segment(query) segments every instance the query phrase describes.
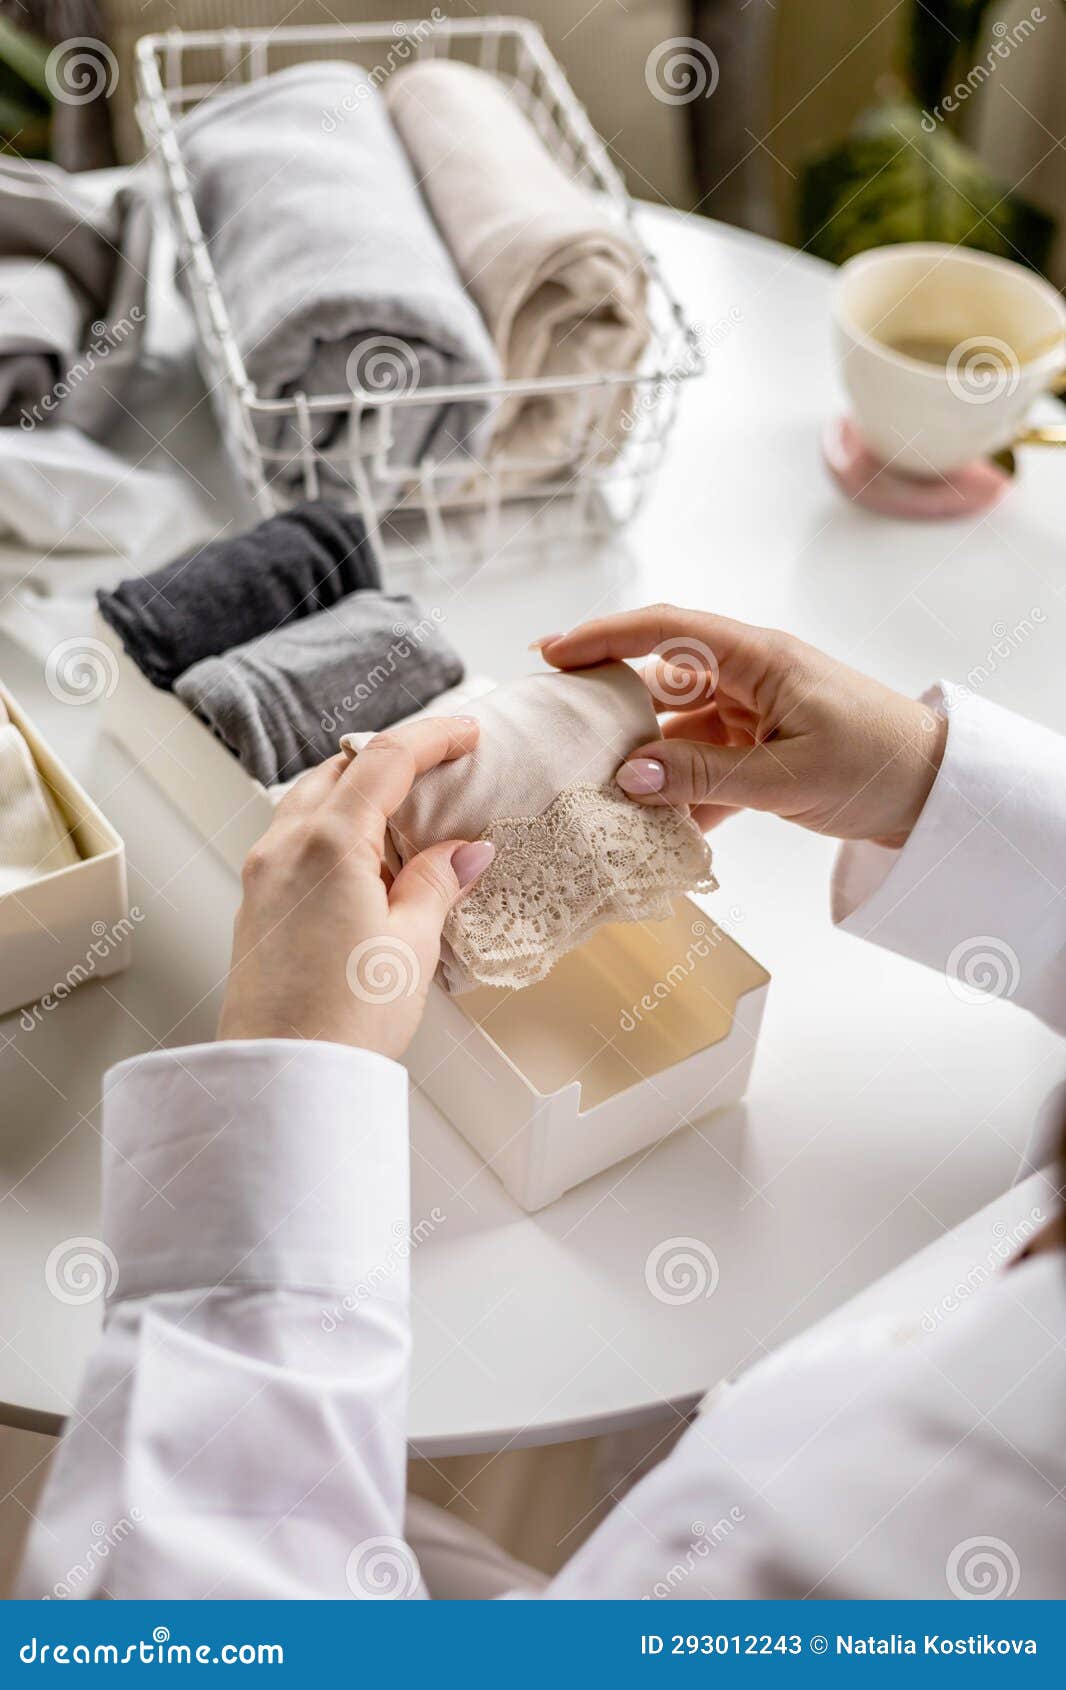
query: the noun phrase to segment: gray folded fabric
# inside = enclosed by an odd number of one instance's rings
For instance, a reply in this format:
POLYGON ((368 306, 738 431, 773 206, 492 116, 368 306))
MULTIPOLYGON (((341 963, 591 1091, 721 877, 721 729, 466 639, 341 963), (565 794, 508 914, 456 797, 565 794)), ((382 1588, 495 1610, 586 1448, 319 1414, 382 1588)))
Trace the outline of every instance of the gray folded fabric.
POLYGON ((124 390, 136 368, 146 317, 146 283, 151 237, 151 209, 141 189, 121 183, 98 195, 56 165, 4 155, 0 157, 0 261, 22 261, 13 303, 0 304, 0 394, 21 394, 18 407, 25 408, 28 383, 30 421, 19 426, 46 424, 58 416, 100 440, 122 412, 124 390), (27 317, 36 323, 50 365, 3 370, 10 361, 25 359, 26 351, 17 338, 25 333, 27 317), (45 410, 39 405, 47 393, 56 401, 45 410))
POLYGON ((76 359, 87 309, 86 296, 52 262, 18 258, 0 258, 0 426, 32 427, 39 420, 48 420, 59 399, 57 391, 60 376, 76 359))
POLYGON ((267 786, 289 779, 335 753, 344 732, 379 731, 422 707, 463 678, 463 663, 440 630, 438 613, 423 613, 412 598, 367 590, 352 593, 331 607, 192 666, 175 682, 174 691, 238 757, 246 772, 267 786))
MULTIPOLYGON (((177 126, 180 145, 218 281, 249 376, 263 398, 386 391, 499 379, 499 366, 488 335, 421 198, 411 168, 378 93, 364 71, 351 63, 304 63, 210 99, 195 109, 177 126)), ((395 439, 389 461, 414 467, 425 453, 440 461, 481 454, 488 434, 488 408, 483 401, 458 401, 443 405, 393 407, 395 439)), ((292 423, 279 418, 270 445, 281 452, 277 473, 297 481, 299 436, 292 423)), ((346 447, 347 410, 315 414, 314 439, 319 449, 346 447)))

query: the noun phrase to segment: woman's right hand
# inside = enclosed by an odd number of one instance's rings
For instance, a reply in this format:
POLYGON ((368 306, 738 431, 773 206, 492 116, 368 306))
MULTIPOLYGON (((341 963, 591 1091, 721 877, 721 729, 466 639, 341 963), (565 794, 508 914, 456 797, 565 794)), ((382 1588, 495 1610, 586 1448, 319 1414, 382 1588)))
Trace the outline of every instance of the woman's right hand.
POLYGON ((536 642, 547 662, 563 670, 615 659, 650 657, 642 672, 659 714, 668 713, 661 739, 635 748, 616 775, 620 787, 638 804, 688 807, 705 829, 741 807, 769 811, 825 835, 902 846, 918 818, 940 766, 946 739, 945 718, 926 705, 895 692, 787 634, 666 604, 586 622, 572 631, 536 642))

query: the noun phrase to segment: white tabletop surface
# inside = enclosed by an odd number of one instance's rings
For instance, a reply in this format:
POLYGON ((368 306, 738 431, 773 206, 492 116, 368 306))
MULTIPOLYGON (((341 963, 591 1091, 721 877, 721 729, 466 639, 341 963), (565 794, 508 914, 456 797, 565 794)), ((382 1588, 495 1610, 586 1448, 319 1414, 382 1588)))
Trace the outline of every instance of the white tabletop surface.
MULTIPOLYGON (((774 975, 748 1099, 585 1185, 532 1218, 516 1207, 470 1149, 422 1097, 413 1098, 413 1219, 444 1213, 414 1254, 412 1444, 427 1454, 541 1442, 641 1420, 665 1399, 679 1404, 843 1301, 992 1198, 1013 1179, 1040 1099, 1060 1075, 1060 1042, 1006 1003, 962 1004, 940 977, 833 931, 826 915, 832 843, 754 814, 732 821, 714 839, 720 889, 707 906, 774 975), (645 1284, 648 1251, 679 1236, 713 1249, 721 1274, 713 1296, 664 1305, 645 1284)), ((985 695, 1065 729, 1062 511, 1066 460, 1031 450, 1008 500, 991 514, 946 525, 904 525, 856 511, 840 499, 819 462, 819 429, 841 403, 828 340, 829 269, 804 255, 694 219, 656 212, 647 226, 691 315, 716 330, 707 378, 689 385, 662 475, 636 522, 609 544, 494 557, 479 567, 405 568, 398 586, 441 608, 469 667, 505 678, 529 668, 528 640, 597 612, 665 599, 788 628, 908 692, 983 667, 985 695), (1025 617, 1032 631, 1013 644, 1008 632, 1025 617)), ((123 976, 83 987, 31 1032, 0 1018, 0 1419, 48 1428, 70 1409, 100 1308, 57 1303, 45 1286, 44 1263, 55 1243, 98 1230, 99 1084, 105 1066, 137 1051, 212 1037, 237 893, 236 880, 114 745, 98 740, 95 708, 58 703, 44 686, 43 658, 59 639, 89 628, 87 591, 101 573, 99 559, 63 561, 63 597, 9 590, 0 613, 0 674, 125 837, 139 926, 134 964, 123 976)), ((154 454, 217 454, 204 405, 154 454)), ((36 565, 0 548, 0 571, 36 565)))

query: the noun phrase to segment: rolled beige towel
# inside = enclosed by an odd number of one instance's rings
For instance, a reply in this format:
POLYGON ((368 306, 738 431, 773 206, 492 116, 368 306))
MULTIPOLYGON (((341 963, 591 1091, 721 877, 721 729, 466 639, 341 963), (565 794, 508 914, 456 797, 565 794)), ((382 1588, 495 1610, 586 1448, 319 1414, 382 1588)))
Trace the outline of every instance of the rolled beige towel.
MULTIPOLYGON (((427 60, 394 73, 384 85, 390 113, 411 158, 421 186, 465 284, 483 314, 508 379, 573 377, 635 371, 651 336, 646 307, 647 279, 640 251, 593 193, 572 180, 555 160, 499 77, 457 61, 427 60)), ((496 414, 491 448, 520 479, 535 480, 580 458, 609 459, 624 438, 621 423, 632 389, 624 385, 596 396, 590 413, 582 413, 588 396, 516 397, 503 402, 496 414)))

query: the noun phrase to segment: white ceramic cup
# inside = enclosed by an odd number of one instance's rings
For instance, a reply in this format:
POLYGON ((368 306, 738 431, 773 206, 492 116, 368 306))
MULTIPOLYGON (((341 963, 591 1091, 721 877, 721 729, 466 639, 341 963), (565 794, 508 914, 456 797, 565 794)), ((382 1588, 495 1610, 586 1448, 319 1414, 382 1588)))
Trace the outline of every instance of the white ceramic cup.
POLYGON ((1053 384, 1066 365, 1066 302, 1049 283, 1019 264, 982 253, 938 243, 910 243, 875 249, 847 261, 839 272, 834 295, 834 334, 844 384, 855 420, 869 446, 892 467, 921 477, 946 473, 978 457, 998 451, 1017 440, 1033 400, 1053 384), (899 350, 899 344, 936 343, 951 351, 945 362, 933 363, 899 350))

